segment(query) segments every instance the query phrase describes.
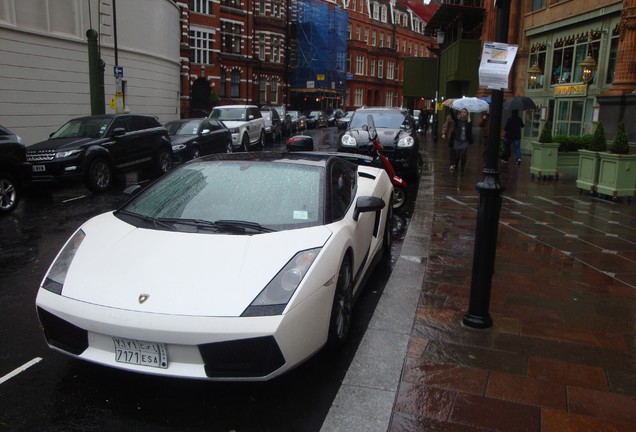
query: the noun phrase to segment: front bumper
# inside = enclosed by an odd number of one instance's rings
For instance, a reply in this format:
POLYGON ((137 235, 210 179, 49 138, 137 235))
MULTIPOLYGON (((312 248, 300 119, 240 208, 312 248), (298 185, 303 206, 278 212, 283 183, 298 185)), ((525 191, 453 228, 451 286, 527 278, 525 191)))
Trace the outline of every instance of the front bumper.
POLYGON ((109 308, 72 299, 40 289, 36 301, 37 310, 47 342, 51 348, 87 361, 134 372, 166 376, 212 380, 259 381, 269 380, 296 366, 321 348, 326 342, 333 291, 328 289, 319 290, 306 301, 284 315, 257 317, 221 317, 187 316, 147 313, 109 308), (114 337, 166 344, 168 366, 164 369, 115 361, 114 337))

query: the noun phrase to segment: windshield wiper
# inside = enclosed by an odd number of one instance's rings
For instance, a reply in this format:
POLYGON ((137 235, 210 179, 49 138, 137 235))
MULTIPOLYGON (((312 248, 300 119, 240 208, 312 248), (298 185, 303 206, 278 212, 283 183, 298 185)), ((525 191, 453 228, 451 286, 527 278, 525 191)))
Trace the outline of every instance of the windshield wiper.
POLYGON ((115 213, 120 215, 128 216, 145 221, 154 225, 154 227, 158 229, 160 227, 169 230, 174 231, 176 230, 174 226, 164 222, 163 221, 149 216, 123 210, 119 210, 115 213))
POLYGON ((250 229, 259 232, 276 232, 273 229, 265 227, 259 223, 247 221, 237 220, 217 220, 214 224, 220 227, 234 227, 239 228, 250 229))

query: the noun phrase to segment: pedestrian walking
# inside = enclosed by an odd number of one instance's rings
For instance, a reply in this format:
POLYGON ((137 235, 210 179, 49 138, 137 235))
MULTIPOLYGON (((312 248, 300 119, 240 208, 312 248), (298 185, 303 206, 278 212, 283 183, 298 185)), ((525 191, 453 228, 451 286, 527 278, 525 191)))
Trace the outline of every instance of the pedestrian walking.
POLYGON ((513 110, 505 125, 504 130, 505 147, 504 154, 502 157, 502 162, 507 163, 511 152, 511 147, 514 148, 516 156, 516 163, 518 167, 521 163, 522 157, 520 148, 521 130, 525 125, 519 116, 519 110, 513 110))
POLYGON ((449 148, 449 154, 450 170, 454 171, 457 163, 456 158, 456 153, 453 147, 455 125, 453 109, 451 112, 446 116, 444 124, 442 128, 442 139, 447 141, 449 148))
POLYGON ((430 123, 430 118, 431 114, 429 110, 427 109, 423 111, 423 116, 421 111, 421 113, 420 113, 422 116, 420 120, 420 126, 423 130, 423 133, 425 137, 427 133, 429 128, 430 123))
POLYGON ((466 108, 462 108, 459 112, 459 117, 457 117, 453 114, 454 118, 453 119, 455 123, 454 132, 453 148, 456 153, 455 158, 457 166, 459 169, 459 174, 463 177, 466 162, 468 146, 473 142, 471 119, 466 108))

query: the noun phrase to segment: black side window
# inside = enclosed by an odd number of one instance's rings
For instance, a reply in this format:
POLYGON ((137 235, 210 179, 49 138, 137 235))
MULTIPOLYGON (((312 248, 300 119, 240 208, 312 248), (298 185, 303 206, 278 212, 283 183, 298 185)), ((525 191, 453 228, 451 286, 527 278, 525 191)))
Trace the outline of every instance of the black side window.
POLYGON ((211 131, 219 130, 221 127, 219 123, 215 120, 210 120, 206 122, 207 124, 207 128, 211 131))
POLYGON ((113 129, 122 128, 126 130, 126 132, 129 132, 134 130, 130 117, 120 117, 114 120, 113 129))
POLYGON ((145 117, 133 117, 132 120, 132 130, 137 131, 142 130, 148 128, 145 117))
POLYGON ((332 167, 330 175, 330 190, 332 209, 332 214, 333 220, 339 220, 343 218, 347 211, 354 195, 355 185, 355 181, 352 172, 343 165, 339 163, 335 163, 332 167))

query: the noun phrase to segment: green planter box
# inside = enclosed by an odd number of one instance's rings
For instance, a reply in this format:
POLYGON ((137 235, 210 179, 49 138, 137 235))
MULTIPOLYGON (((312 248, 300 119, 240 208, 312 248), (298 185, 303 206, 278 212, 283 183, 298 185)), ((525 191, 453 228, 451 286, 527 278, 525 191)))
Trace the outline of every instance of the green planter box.
POLYGON ((578 150, 579 156, 578 173, 576 183, 577 188, 581 191, 596 192, 598 182, 599 170, 599 152, 587 150, 578 150))
POLYGON ((553 177, 557 175, 557 158, 559 143, 546 143, 532 142, 532 148, 530 172, 532 176, 545 177, 553 177))
POLYGON ((633 198, 636 187, 636 155, 632 154, 616 154, 605 152, 599 152, 599 174, 596 192, 600 194, 615 197, 626 197, 633 198))
POLYGON ((572 152, 559 152, 557 156, 557 177, 571 177, 576 178, 578 174, 579 162, 579 155, 577 151, 572 152))

